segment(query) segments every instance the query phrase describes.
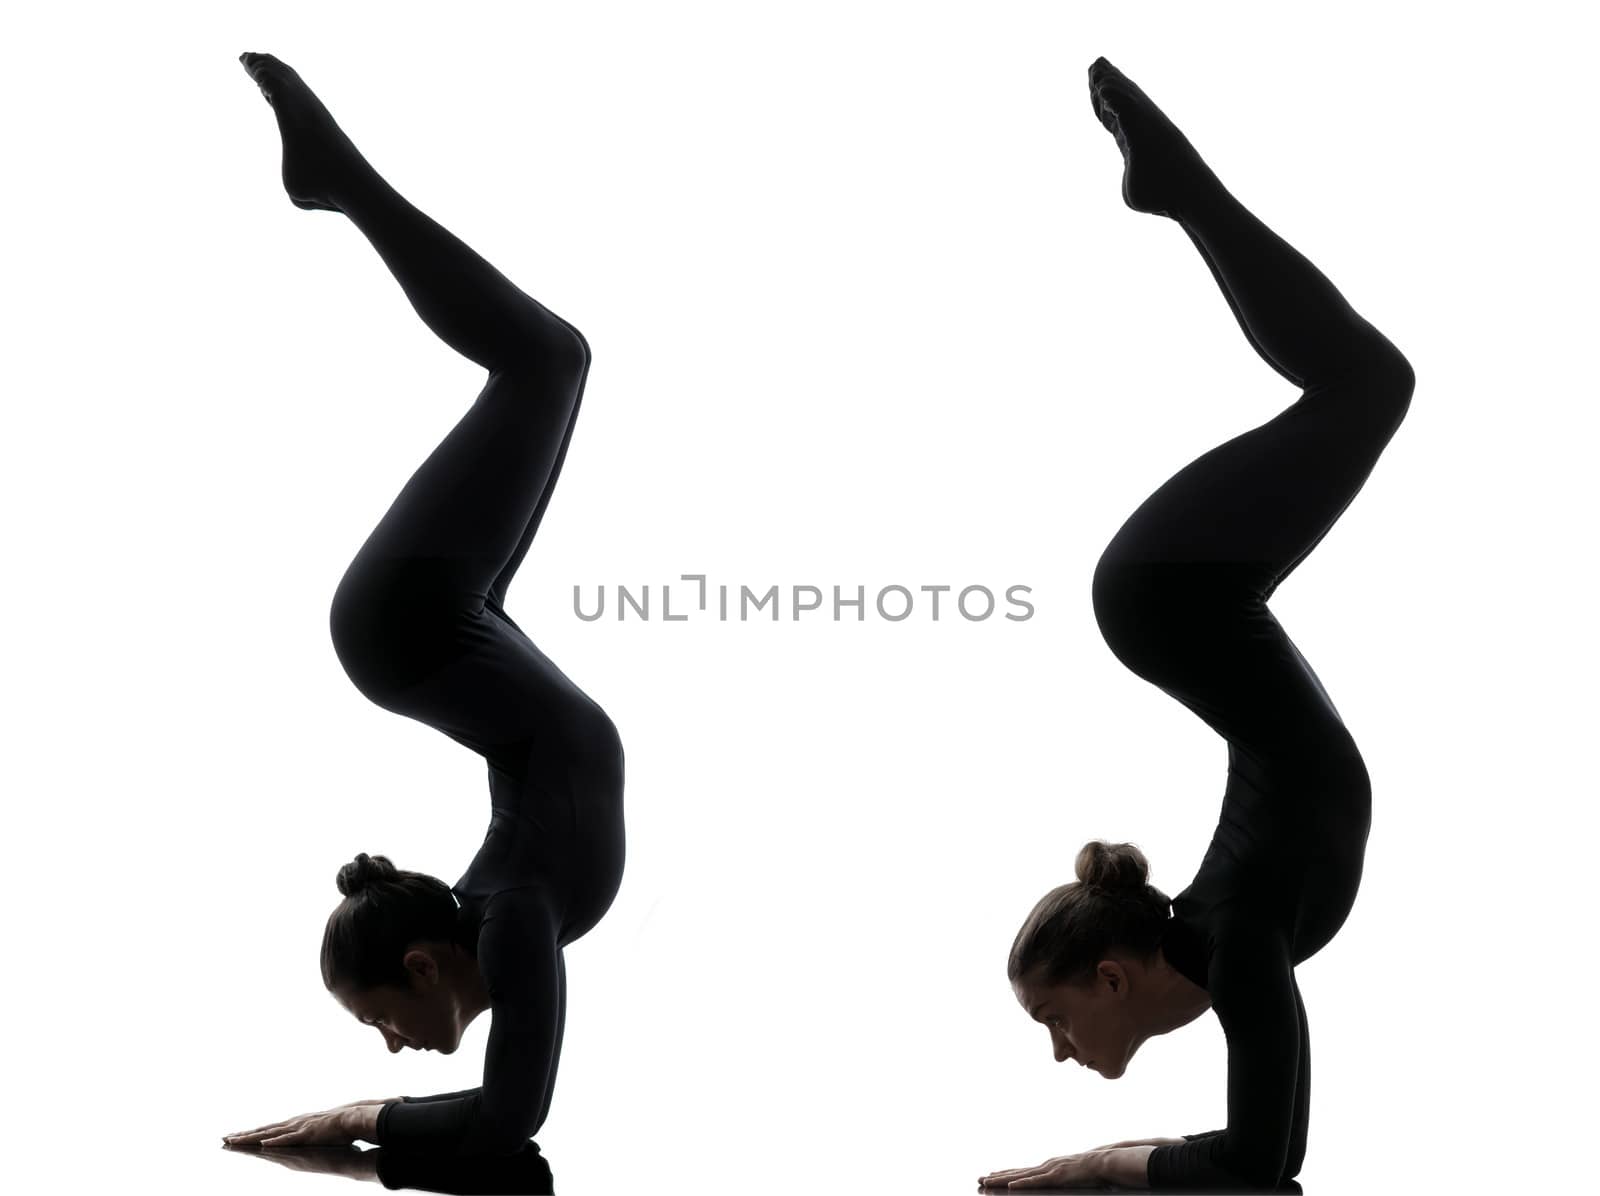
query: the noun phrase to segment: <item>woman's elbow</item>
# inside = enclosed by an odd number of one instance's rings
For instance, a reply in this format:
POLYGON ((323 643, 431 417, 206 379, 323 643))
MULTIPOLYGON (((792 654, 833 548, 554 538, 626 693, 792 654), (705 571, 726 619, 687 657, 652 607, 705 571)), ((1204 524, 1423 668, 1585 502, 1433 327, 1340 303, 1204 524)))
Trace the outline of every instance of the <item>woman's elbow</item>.
POLYGON ((536 1127, 531 1127, 521 1119, 502 1119, 486 1118, 480 1121, 472 1138, 472 1154, 481 1157, 493 1157, 502 1158, 516 1155, 527 1146, 536 1127))
POLYGON ((1276 1191, 1287 1181, 1293 1179, 1299 1168, 1297 1161, 1291 1169, 1286 1165, 1287 1161, 1283 1152, 1264 1152, 1238 1151, 1229 1154, 1218 1160, 1224 1169, 1236 1176, 1240 1190, 1263 1191, 1276 1191))

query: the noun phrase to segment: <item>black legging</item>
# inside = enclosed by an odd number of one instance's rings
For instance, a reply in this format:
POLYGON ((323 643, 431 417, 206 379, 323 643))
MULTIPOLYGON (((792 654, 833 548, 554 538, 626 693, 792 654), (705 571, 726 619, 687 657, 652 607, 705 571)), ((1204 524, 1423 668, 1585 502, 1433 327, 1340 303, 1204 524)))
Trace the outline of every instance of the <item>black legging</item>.
POLYGON ((1310 1083, 1309 1029, 1293 968, 1324 946, 1347 919, 1359 886, 1371 814, 1371 782, 1358 749, 1317 677, 1265 604, 1273 591, 1321 540, 1360 489, 1408 409, 1415 378, 1402 353, 1352 309, 1326 277, 1244 208, 1191 152, 1147 135, 1161 123, 1138 89, 1102 59, 1090 71, 1097 113, 1133 150, 1133 181, 1174 209, 1144 206, 1175 218, 1201 253, 1255 351, 1304 393, 1276 417, 1200 456, 1156 490, 1117 531, 1098 563, 1092 586, 1095 614, 1108 645, 1126 666, 1191 709, 1228 742, 1229 769, 1218 827, 1193 882, 1175 898, 1162 945, 1177 970, 1207 989, 1229 1039, 1228 1128, 1155 1149, 1148 1164, 1153 1189, 1278 1184, 1298 1173, 1306 1147, 1310 1083), (1101 112, 1102 98, 1124 114, 1122 129, 1114 112, 1101 112))
POLYGON ((353 560, 335 594, 330 621, 336 650, 351 680, 375 703, 433 726, 490 759, 511 758, 537 725, 529 715, 573 688, 502 610, 506 591, 533 539, 558 478, 576 421, 589 362, 588 344, 578 331, 519 290, 471 249, 404 199, 379 177, 344 209, 382 256, 422 318, 441 339, 491 373, 473 404, 408 481, 353 560), (449 666, 452 684, 443 689, 431 684, 449 666))
MULTIPOLYGON (((477 950, 494 1008, 482 1089, 386 1108, 379 1127, 385 1144, 466 1153, 509 1149, 537 1130, 550 1108, 566 1011, 563 948, 597 923, 619 890, 624 854, 622 745, 611 720, 538 649, 503 609, 507 590, 537 531, 568 451, 589 365, 589 347, 578 331, 522 292, 465 244, 409 203, 351 149, 342 159, 337 194, 312 205, 342 209, 374 246, 427 326, 450 346, 490 372, 476 400, 408 481, 352 561, 333 598, 330 621, 335 651, 353 683, 374 703, 437 729, 483 756, 489 765, 491 811, 486 843, 453 889, 462 903, 462 943, 477 950)), ((311 162, 318 147, 342 141, 320 125, 315 136, 298 131, 326 110, 291 87, 291 77, 274 64, 280 125, 287 146, 311 162)), ((286 153, 285 183, 295 195, 294 158, 286 153)))
MULTIPOLYGON (((1212 449, 1179 471, 1140 505, 1117 532, 1099 560, 1093 582, 1094 611, 1107 643, 1125 666, 1185 704, 1230 744, 1229 796, 1259 808, 1265 795, 1353 780, 1356 792, 1365 786, 1358 750, 1322 685, 1266 605, 1273 592, 1323 538, 1363 484, 1408 409, 1414 378, 1407 360, 1381 333, 1359 316, 1318 269, 1220 188, 1196 194, 1178 221, 1205 260, 1253 348, 1304 393, 1276 417, 1212 449)), ((1349 911, 1359 879, 1358 830, 1341 809, 1337 824, 1347 846, 1342 863, 1301 912, 1296 954, 1310 955, 1333 935, 1349 911)))

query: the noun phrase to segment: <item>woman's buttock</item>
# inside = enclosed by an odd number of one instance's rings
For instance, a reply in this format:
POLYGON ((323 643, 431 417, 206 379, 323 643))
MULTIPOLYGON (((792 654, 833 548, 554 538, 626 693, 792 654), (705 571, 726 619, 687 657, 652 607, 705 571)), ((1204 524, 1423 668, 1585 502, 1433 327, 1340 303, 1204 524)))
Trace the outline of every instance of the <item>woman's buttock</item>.
POLYGON ((1128 669, 1162 688, 1202 680, 1224 670, 1235 647, 1248 642, 1252 635, 1251 620, 1264 605, 1259 602, 1256 566, 1209 562, 1126 562, 1108 554, 1101 558, 1093 578, 1092 597, 1097 624, 1109 648, 1128 669))
POLYGON ((605 714, 524 633, 494 607, 463 594, 446 568, 428 562, 400 561, 346 575, 330 611, 334 645, 345 672, 365 697, 383 708, 427 724, 515 773, 531 747, 587 759, 617 751, 616 731, 605 714))
POLYGON ((1198 563, 1121 564, 1103 559, 1094 579, 1095 615, 1107 644, 1126 667, 1189 708, 1230 743, 1264 762, 1341 758, 1355 751, 1347 731, 1319 679, 1260 597, 1266 567, 1248 564, 1198 563))
POLYGON ((335 651, 350 681, 371 701, 390 710, 400 692, 435 675, 463 653, 461 616, 470 612, 472 601, 448 561, 419 558, 377 558, 362 552, 348 568, 335 593, 330 610, 330 631, 335 651))

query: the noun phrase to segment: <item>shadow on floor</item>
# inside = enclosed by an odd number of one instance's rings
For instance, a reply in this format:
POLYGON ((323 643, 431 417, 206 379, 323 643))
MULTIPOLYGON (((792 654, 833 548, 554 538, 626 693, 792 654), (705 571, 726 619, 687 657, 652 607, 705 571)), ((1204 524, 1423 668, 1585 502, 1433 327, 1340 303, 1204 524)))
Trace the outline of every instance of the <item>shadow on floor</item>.
POLYGON ((356 1180, 377 1180, 386 1188, 491 1196, 553 1196, 553 1175, 537 1144, 530 1139, 519 1153, 507 1156, 465 1157, 408 1154, 387 1148, 317 1147, 229 1148, 232 1153, 248 1154, 295 1171, 342 1176, 356 1180))

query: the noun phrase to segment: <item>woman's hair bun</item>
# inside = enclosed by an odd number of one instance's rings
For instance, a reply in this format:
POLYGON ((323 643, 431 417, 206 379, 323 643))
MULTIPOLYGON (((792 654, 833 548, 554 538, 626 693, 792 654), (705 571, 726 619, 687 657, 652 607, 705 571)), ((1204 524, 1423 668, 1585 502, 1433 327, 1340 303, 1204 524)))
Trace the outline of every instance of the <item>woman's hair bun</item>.
POLYGON ((397 876, 399 871, 386 856, 373 856, 359 852, 355 860, 340 867, 336 882, 339 890, 345 897, 354 897, 375 882, 391 879, 397 876))
POLYGON ((1143 853, 1131 843, 1111 843, 1101 840, 1087 842, 1080 850, 1075 861, 1076 876, 1081 883, 1110 892, 1138 892, 1148 884, 1149 864, 1143 853))

